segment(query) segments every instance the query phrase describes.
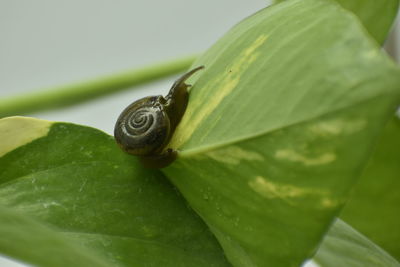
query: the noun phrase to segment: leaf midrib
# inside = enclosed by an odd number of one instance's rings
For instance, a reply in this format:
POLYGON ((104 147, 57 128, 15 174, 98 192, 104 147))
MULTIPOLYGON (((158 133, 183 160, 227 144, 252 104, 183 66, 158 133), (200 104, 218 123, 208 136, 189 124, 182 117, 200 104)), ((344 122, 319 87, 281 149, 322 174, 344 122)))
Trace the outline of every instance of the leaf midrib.
MULTIPOLYGON (((271 134, 278 131, 287 129, 287 128, 309 122, 337 112, 343 111, 347 109, 353 108, 357 106, 376 99, 379 98, 388 96, 390 94, 383 94, 379 95, 360 101, 356 102, 355 104, 350 106, 346 106, 335 109, 303 119, 281 126, 273 128, 250 135, 240 137, 231 140, 224 143, 219 143, 208 145, 203 146, 196 148, 180 151, 178 155, 178 159, 181 158, 188 158, 213 151, 239 143, 247 141, 261 137, 265 135, 271 134)), ((398 95, 397 93, 397 98, 399 98, 398 95)))

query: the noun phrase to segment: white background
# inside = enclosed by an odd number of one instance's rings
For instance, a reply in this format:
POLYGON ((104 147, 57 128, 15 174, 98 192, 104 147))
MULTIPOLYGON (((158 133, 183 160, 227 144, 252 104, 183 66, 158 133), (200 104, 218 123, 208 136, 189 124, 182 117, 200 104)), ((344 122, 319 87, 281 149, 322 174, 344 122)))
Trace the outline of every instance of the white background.
MULTIPOLYGON (((212 0, 194 1, 182 0, 154 1, 138 0, 134 1, 120 0, 111 1, 101 0, 73 0, 67 1, 45 0, 16 0, 12 1, 0 0, 0 97, 2 98, 95 77, 204 51, 235 24, 245 17, 266 6, 267 1, 263 0, 244 1, 240 0, 212 0)), ((136 99, 143 96, 166 93, 176 77, 153 83, 134 90, 124 92, 82 104, 54 111, 36 113, 27 115, 50 120, 71 122, 93 126, 112 134, 115 120, 123 108, 136 99)), ((0 257, 0 266, 12 266, 2 262, 0 257)), ((397 39, 397 50, 400 43, 397 39)))

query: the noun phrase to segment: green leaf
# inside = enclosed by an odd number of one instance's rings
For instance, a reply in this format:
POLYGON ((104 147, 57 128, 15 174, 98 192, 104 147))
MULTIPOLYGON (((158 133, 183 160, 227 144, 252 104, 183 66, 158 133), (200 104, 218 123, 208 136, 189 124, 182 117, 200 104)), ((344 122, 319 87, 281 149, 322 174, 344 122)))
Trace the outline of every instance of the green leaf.
MULTIPOLYGON (((64 123, 56 123, 21 117, 14 117, 0 120, 0 140, 4 141, 0 149, 0 205, 8 207, 53 227, 61 234, 81 245, 88 247, 118 266, 143 266, 143 262, 150 266, 228 266, 218 243, 198 216, 186 206, 182 198, 159 171, 143 169, 135 158, 124 153, 118 148, 111 136, 91 128, 64 123)), ((52 243, 32 237, 32 245, 15 246, 12 251, 3 248, 0 253, 12 256, 20 255, 20 259, 35 263, 29 258, 23 258, 26 249, 36 250, 36 246, 46 247, 52 243)), ((17 228, 22 236, 29 230, 30 224, 22 224, 17 228)), ((7 213, 0 212, 0 222, 7 218, 7 213)), ((56 266, 72 266, 67 262, 56 266)), ((42 256, 43 263, 47 255, 43 254, 36 257, 42 256)))
POLYGON ((399 4, 399 0, 378 0, 380 1, 372 0, 335 0, 338 2, 345 8, 355 13, 359 18, 365 27, 372 36, 376 39, 378 43, 383 44, 386 39, 389 32, 391 28, 395 18, 398 11, 399 4))
POLYGON ((399 101, 400 71, 368 36, 353 15, 330 1, 308 0, 293 0, 260 11, 237 25, 223 37, 193 65, 205 65, 205 72, 193 79, 188 108, 169 146, 181 150, 178 160, 164 171, 210 228, 218 239, 230 261, 237 266, 297 266, 312 255, 334 217, 345 202, 371 150, 372 144, 399 101))
POLYGON ((399 192, 400 184, 400 119, 394 116, 386 127, 375 150, 354 191, 350 200, 346 205, 341 214, 342 218, 358 230, 387 251, 393 256, 400 260, 400 248, 399 244, 400 236, 400 215, 399 211, 400 203, 400 196, 399 192))
POLYGON ((339 266, 354 267, 374 266, 375 267, 391 267, 400 266, 398 262, 387 253, 341 220, 337 220, 333 225, 327 234, 313 260, 324 267, 335 267, 339 266))
POLYGON ((89 250, 70 240, 61 234, 27 217, 0 206, 0 250, 1 254, 5 254, 14 258, 42 266, 110 266, 101 256, 93 253, 89 250))
MULTIPOLYGON (((399 4, 399 0, 335 0, 348 10, 353 12, 360 20, 371 35, 381 44, 383 44, 392 25, 398 11, 399 4)), ((273 2, 282 2, 285 0, 276 0, 273 2)))

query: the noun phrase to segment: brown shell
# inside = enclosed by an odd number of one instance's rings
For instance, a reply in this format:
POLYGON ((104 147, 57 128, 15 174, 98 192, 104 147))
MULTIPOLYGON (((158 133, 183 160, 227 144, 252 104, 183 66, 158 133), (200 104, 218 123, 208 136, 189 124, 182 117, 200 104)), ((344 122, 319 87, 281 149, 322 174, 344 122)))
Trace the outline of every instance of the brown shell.
POLYGON ((131 154, 140 156, 145 155, 150 155, 156 153, 165 146, 167 141, 169 140, 170 128, 170 122, 164 106, 165 101, 162 96, 149 96, 136 101, 127 107, 120 115, 116 123, 114 133, 115 139, 122 149, 131 154))

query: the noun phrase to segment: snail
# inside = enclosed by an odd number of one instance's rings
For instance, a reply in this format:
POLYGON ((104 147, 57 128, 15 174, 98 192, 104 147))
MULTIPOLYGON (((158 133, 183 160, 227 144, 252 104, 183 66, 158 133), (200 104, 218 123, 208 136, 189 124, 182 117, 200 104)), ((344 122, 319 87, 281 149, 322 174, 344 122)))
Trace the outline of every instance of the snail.
POLYGON ((184 82, 192 75, 199 70, 204 68, 204 66, 200 66, 188 72, 175 81, 166 97, 160 95, 145 97, 134 102, 124 109, 117 120, 114 130, 114 136, 117 143, 121 149, 130 154, 138 156, 142 164, 147 167, 154 168, 162 168, 167 166, 173 162, 177 156, 177 151, 170 148, 166 148, 173 134, 185 111, 187 106, 189 96, 187 88, 191 86, 184 82))

